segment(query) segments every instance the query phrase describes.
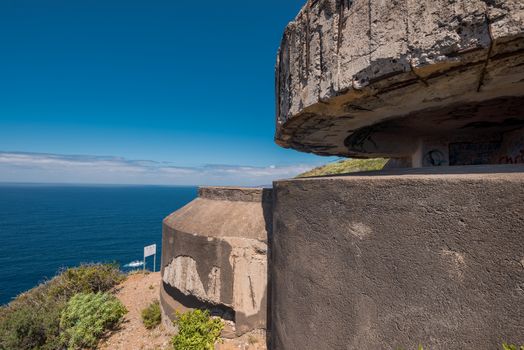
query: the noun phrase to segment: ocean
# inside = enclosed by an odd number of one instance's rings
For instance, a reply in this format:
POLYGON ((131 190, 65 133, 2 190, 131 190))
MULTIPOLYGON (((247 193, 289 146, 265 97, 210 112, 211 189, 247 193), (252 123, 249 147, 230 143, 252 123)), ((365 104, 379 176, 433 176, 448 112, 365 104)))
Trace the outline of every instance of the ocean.
MULTIPOLYGON (((161 224, 164 217, 188 203, 197 196, 197 187, 67 185, 0 184, 0 304, 4 304, 20 293, 53 276, 63 268, 76 266, 82 263, 103 262, 117 262, 124 271, 142 267, 143 253, 144 246, 157 243, 156 270, 160 267, 161 244, 161 224)), ((153 270, 153 256, 146 260, 146 268, 153 270)))

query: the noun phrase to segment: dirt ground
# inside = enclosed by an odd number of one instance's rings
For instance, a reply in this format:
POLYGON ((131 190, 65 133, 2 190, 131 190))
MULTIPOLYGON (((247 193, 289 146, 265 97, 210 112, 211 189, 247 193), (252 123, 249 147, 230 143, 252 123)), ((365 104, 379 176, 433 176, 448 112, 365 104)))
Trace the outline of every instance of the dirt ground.
POLYGON ((100 344, 99 348, 103 350, 159 350, 168 349, 171 335, 164 329, 162 325, 150 331, 145 328, 141 320, 141 311, 149 305, 153 301, 158 299, 160 284, 160 272, 145 274, 139 273, 130 275, 122 284, 118 286, 116 295, 122 302, 128 310, 123 323, 118 330, 114 332, 100 344))
MULTIPOLYGON (((159 272, 143 274, 141 273, 132 274, 121 284, 117 288, 116 296, 121 300, 128 310, 122 325, 99 344, 99 350, 173 350, 170 340, 173 334, 164 328, 162 324, 153 330, 147 330, 142 323, 141 318, 141 311, 154 301, 158 299, 161 279, 159 272)), ((266 350, 265 337, 261 334, 251 334, 234 340, 228 339, 223 339, 222 342, 216 345, 216 350, 266 350)))

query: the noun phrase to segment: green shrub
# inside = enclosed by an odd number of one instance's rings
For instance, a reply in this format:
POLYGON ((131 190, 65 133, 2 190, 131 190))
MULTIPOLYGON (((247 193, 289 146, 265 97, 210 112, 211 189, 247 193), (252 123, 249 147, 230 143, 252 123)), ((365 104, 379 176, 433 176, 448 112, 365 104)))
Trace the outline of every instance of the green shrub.
POLYGON ((148 329, 152 329, 156 327, 160 324, 161 320, 161 312, 159 302, 160 301, 156 300, 152 303, 146 308, 142 310, 141 315, 144 326, 148 329))
POLYGON ((196 310, 182 314, 177 313, 176 319, 173 323, 178 327, 178 334, 173 337, 172 342, 175 350, 213 350, 215 342, 217 341, 223 328, 223 323, 220 319, 210 317, 209 311, 196 310))
POLYGON ((28 349, 37 348, 46 342, 46 332, 44 328, 40 313, 35 313, 33 307, 26 305, 5 315, 0 322, 0 349, 28 349))
POLYGON ((54 349, 58 348, 57 341, 59 330, 59 325, 60 313, 65 304, 60 300, 47 297, 48 285, 43 285, 23 294, 8 305, 0 308, 0 349, 54 349))
POLYGON ((70 297, 75 294, 79 293, 102 292, 106 292, 125 279, 124 275, 122 274, 117 265, 111 264, 88 264, 74 268, 70 268, 63 271, 57 278, 50 291, 51 295, 70 297))
POLYGON ((60 321, 60 327, 62 330, 60 337, 61 343, 69 349, 74 349, 95 348, 100 338, 105 332, 118 324, 127 311, 123 304, 114 296, 107 293, 100 292, 96 293, 81 293, 77 294, 70 299, 62 313, 60 321))
POLYGON ((115 265, 91 264, 65 270, 58 276, 20 295, 9 304, 0 308, 0 349, 15 349, 19 350, 34 349, 51 350, 60 349, 60 316, 70 298, 78 292, 89 292, 106 291, 112 288, 124 278, 115 265))

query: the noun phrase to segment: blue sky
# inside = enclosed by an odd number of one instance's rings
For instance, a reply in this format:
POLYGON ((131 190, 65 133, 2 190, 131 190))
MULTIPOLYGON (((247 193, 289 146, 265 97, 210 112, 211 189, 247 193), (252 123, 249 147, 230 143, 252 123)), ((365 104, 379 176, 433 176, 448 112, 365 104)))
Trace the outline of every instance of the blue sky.
POLYGON ((86 0, 2 0, 0 4, 0 164, 0 181, 143 183, 196 184, 261 184, 276 178, 293 176, 296 172, 332 160, 281 148, 274 144, 274 68, 276 53, 284 27, 296 14, 305 0, 226 1, 86 0), (144 174, 128 178, 128 165, 137 170, 142 167, 144 174), (179 174, 166 177, 158 175, 167 169, 179 169, 179 174), (225 176, 223 170, 235 171, 235 175, 225 176), (180 169, 192 170, 184 178, 180 169))

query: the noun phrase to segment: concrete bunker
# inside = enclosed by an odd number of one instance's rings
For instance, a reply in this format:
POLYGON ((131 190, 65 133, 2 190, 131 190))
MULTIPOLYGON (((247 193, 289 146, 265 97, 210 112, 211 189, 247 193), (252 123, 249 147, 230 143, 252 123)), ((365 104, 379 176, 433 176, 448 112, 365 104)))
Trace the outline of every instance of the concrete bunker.
POLYGON ((524 65, 523 6, 520 0, 472 1, 468 0, 408 1, 321 0, 308 2, 285 30, 278 56, 276 73, 277 109, 276 142, 282 146, 318 154, 357 157, 388 157, 400 159, 396 164, 412 167, 455 165, 524 163, 524 65))
POLYGON ((374 173, 275 181, 272 189, 201 188, 198 198, 163 221, 161 308, 169 319, 175 310, 205 306, 232 322, 229 336, 237 336, 255 329, 269 329, 272 350, 314 350, 414 348, 420 343, 431 350, 499 348, 503 341, 524 344, 524 210, 524 11, 522 0, 407 0, 403 1, 335 0, 309 0, 284 32, 276 67, 276 142, 282 146, 316 154, 367 158, 380 156, 393 158, 389 169, 374 173))
POLYGON ((209 309, 213 315, 219 316, 228 321, 224 336, 235 337, 251 331, 266 329, 267 307, 267 244, 272 225, 271 196, 271 189, 259 189, 204 187, 199 189, 199 197, 189 204, 165 218, 163 222, 162 263, 162 285, 160 299, 167 324, 173 320, 175 311, 182 312, 193 308, 209 309))
POLYGON ((317 154, 363 158, 392 157, 389 170, 341 176, 283 180, 274 182, 274 219, 270 273, 272 278, 271 343, 274 349, 332 350, 416 348, 419 343, 430 349, 498 349, 503 341, 524 344, 524 270, 520 263, 524 249, 524 165, 524 2, 517 0, 409 0, 405 1, 331 0, 310 0, 285 30, 276 64, 277 115, 275 140, 281 146, 317 154))

